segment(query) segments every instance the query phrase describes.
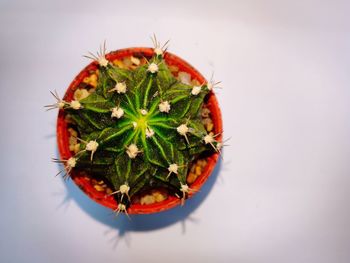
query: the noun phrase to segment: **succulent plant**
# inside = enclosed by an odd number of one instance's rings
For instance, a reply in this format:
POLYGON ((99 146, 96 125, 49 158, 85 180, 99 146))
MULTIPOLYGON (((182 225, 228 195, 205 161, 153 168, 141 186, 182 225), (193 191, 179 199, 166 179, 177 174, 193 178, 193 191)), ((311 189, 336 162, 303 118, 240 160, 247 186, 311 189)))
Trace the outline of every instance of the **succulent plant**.
POLYGON ((95 57, 92 53, 91 57, 98 65, 99 70, 96 90, 81 100, 64 101, 54 94, 58 102, 48 107, 64 110, 76 127, 80 144, 80 149, 75 155, 67 160, 55 160, 64 164, 67 178, 73 169, 84 171, 93 176, 105 179, 114 189, 113 193, 118 204, 117 212, 126 212, 132 197, 145 189, 157 187, 165 188, 184 201, 192 190, 186 183, 186 178, 191 162, 201 154, 219 152, 222 143, 216 140, 216 135, 208 134, 201 121, 200 111, 206 96, 213 89, 214 83, 210 82, 195 86, 185 84, 176 79, 169 69, 164 59, 165 49, 155 40, 154 55, 146 63, 132 70, 118 67, 114 65, 106 59, 104 46, 95 57))

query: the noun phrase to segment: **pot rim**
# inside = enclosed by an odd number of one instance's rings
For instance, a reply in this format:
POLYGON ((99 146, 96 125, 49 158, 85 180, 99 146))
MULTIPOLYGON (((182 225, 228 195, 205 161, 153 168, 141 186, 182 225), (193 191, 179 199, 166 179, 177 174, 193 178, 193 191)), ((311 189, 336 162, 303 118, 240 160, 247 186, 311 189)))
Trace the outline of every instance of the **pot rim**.
MULTIPOLYGON (((87 195, 96 202, 106 207, 116 210, 118 206, 117 202, 113 197, 97 191, 86 177, 81 173, 72 170, 70 176, 76 185, 87 195)), ((181 204, 181 199, 169 195, 166 200, 147 205, 135 204, 130 205, 126 212, 129 214, 148 214, 160 212, 172 208, 181 204)), ((65 114, 63 110, 59 110, 57 121, 57 141, 59 153, 61 159, 69 159, 72 155, 69 149, 69 139, 68 126, 65 120, 65 114)), ((201 73, 183 59, 167 51, 164 55, 164 59, 168 65, 176 65, 180 71, 186 72, 201 83, 207 82, 201 73)), ((106 54, 106 59, 110 61, 123 58, 132 55, 136 57, 151 57, 153 54, 153 48, 143 47, 131 47, 112 51, 106 54)), ((208 95, 207 106, 211 112, 211 116, 214 126, 214 134, 220 134, 217 138, 218 141, 222 142, 222 118, 220 109, 215 95, 212 90, 208 95)), ((98 63, 95 60, 83 68, 70 84, 67 89, 63 98, 68 101, 72 100, 74 92, 85 77, 90 76, 89 72, 98 68, 98 63)), ((206 158, 207 164, 203 171, 190 186, 192 189, 199 190, 206 181, 213 171, 218 159, 219 153, 214 153, 206 158)), ((188 197, 190 197, 195 193, 190 193, 188 197)))

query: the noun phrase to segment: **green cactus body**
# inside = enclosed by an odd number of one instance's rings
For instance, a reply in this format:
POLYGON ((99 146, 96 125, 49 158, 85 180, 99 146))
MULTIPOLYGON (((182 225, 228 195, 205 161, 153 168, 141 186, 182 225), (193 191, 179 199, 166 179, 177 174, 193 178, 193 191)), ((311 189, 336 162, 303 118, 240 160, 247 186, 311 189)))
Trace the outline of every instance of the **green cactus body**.
POLYGON ((181 198, 185 198, 189 191, 186 181, 189 166, 194 159, 204 152, 212 152, 217 151, 218 142, 213 137, 208 135, 201 121, 200 112, 205 96, 210 92, 209 83, 201 86, 192 86, 184 84, 175 78, 167 66, 162 54, 155 54, 147 63, 132 70, 119 68, 111 63, 99 64, 99 74, 96 91, 78 102, 64 102, 63 110, 69 114, 75 125, 80 137, 80 152, 74 156, 74 164, 69 168, 85 171, 90 174, 102 178, 113 186, 116 200, 119 204, 120 210, 125 210, 130 204, 132 197, 145 189, 156 187, 164 188, 181 198))

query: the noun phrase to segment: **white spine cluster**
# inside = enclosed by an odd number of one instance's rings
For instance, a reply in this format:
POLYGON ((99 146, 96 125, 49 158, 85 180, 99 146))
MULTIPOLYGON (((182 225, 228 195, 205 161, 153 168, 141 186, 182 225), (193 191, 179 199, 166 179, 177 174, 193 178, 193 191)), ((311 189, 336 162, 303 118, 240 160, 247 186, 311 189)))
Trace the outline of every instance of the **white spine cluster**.
POLYGON ((86 146, 86 150, 89 151, 95 152, 97 149, 99 144, 94 140, 92 140, 88 142, 86 146))
POLYGON ((220 151, 223 145, 221 142, 217 142, 215 139, 215 137, 219 136, 220 134, 221 133, 214 135, 211 133, 206 135, 203 138, 204 143, 206 144, 210 144, 215 151, 219 153, 221 153, 220 151), (216 147, 214 144, 216 141, 216 147))
POLYGON ((130 189, 130 187, 126 184, 122 184, 124 185, 121 185, 119 189, 120 193, 124 194, 128 194, 128 193, 130 189))
POLYGON ((136 157, 141 151, 140 152, 136 144, 131 144, 127 147, 126 152, 128 154, 129 158, 133 159, 136 158, 136 157))
POLYGON ((152 72, 150 73, 154 73, 158 72, 159 68, 157 64, 156 63, 153 63, 149 64, 147 71, 152 72))
POLYGON ((178 174, 178 170, 179 166, 175 163, 171 164, 170 164, 168 168, 169 174, 168 172, 167 179, 172 173, 177 174, 178 174))
POLYGON ((201 86, 193 86, 192 91, 191 89, 191 94, 195 96, 199 94, 201 91, 201 86))
POLYGON ((189 193, 190 189, 188 185, 187 184, 183 184, 181 183, 180 191, 182 192, 181 204, 184 205, 185 200, 186 198, 186 194, 189 193))
POLYGON ((161 48, 157 47, 155 48, 154 49, 154 53, 157 55, 163 55, 163 50, 161 48))
POLYGON ((148 138, 152 137, 155 133, 154 130, 148 127, 147 126, 145 133, 147 138, 148 138))
POLYGON ((191 192, 195 192, 197 191, 191 188, 186 184, 182 184, 181 182, 180 192, 181 190, 183 197, 182 195, 181 202, 181 203, 183 206, 186 198, 186 194, 189 194, 191 192))
POLYGON ((112 111, 111 117, 113 118, 114 117, 118 119, 120 119, 124 114, 124 110, 120 107, 116 106, 118 107, 113 108, 112 111))
POLYGON ((147 115, 148 111, 145 109, 141 109, 140 111, 142 115, 147 115))
POLYGON ((70 169, 74 168, 76 165, 77 159, 75 157, 71 157, 67 160, 66 165, 68 169, 70 169))
POLYGON ((109 196, 112 195, 119 193, 123 194, 122 195, 121 198, 121 202, 122 201, 125 194, 128 198, 129 201, 130 199, 129 193, 130 187, 127 183, 124 183, 126 184, 120 185, 119 190, 114 192, 110 194, 109 195, 109 196))
POLYGON ((151 37, 154 46, 154 50, 153 48, 154 53, 158 56, 163 56, 163 55, 167 48, 167 46, 169 42, 169 40, 165 42, 165 43, 161 48, 161 45, 159 41, 157 39, 155 34, 154 34, 152 39, 151 37))
POLYGON ((208 134, 204 136, 203 139, 205 143, 206 144, 210 144, 214 142, 215 140, 213 136, 209 134, 208 134))
POLYGON ((218 142, 216 146, 217 150, 220 151, 221 151, 222 147, 223 147, 223 143, 219 142, 218 142))
POLYGON ((57 163, 64 164, 65 168, 65 170, 64 169, 59 171, 56 175, 56 176, 60 174, 65 171, 65 174, 63 176, 64 180, 65 179, 69 178, 70 173, 72 169, 76 166, 77 160, 77 158, 73 157, 68 158, 70 159, 59 159, 53 158, 52 160, 57 163))
POLYGON ((123 82, 120 82, 116 83, 115 87, 109 90, 108 92, 111 92, 115 91, 119 94, 123 94, 126 93, 127 89, 127 87, 125 83, 123 82))
POLYGON ((211 91, 215 88, 221 88, 216 85, 218 85, 222 82, 220 81, 215 82, 213 79, 213 73, 210 80, 210 81, 206 83, 206 88, 210 91, 211 91))
POLYGON ((91 161, 92 161, 94 153, 96 152, 99 145, 96 141, 97 140, 93 140, 89 141, 86 145, 86 146, 85 150, 87 151, 91 151, 91 159, 90 157, 91 161))
POLYGON ((189 143, 188 139, 187 134, 189 131, 189 129, 187 125, 185 124, 181 124, 181 125, 177 127, 177 132, 181 135, 185 137, 187 143, 189 144, 189 143))
POLYGON ((171 108, 170 103, 167 101, 163 101, 159 104, 158 108, 159 106, 159 111, 162 112, 169 113, 169 112, 171 108))
POLYGON ((188 141, 187 134, 188 133, 190 129, 188 128, 186 124, 181 124, 180 126, 176 128, 177 132, 181 135, 185 137, 187 143, 189 144, 190 142, 188 141))
POLYGON ((126 205, 125 205, 121 203, 119 203, 117 209, 113 211, 117 213, 118 216, 120 214, 118 213, 124 212, 129 218, 129 214, 128 216, 126 205))
POLYGON ((58 102, 57 101, 57 106, 59 109, 63 109, 66 103, 62 100, 58 102))
POLYGON ((75 100, 72 100, 70 103, 70 107, 75 110, 78 110, 82 108, 82 106, 79 101, 75 100))
POLYGON ((181 124, 181 125, 177 127, 177 131, 180 135, 184 136, 188 133, 189 129, 187 125, 185 124, 181 124))
POLYGON ((100 49, 100 51, 96 53, 98 54, 96 55, 95 55, 90 52, 89 51, 89 56, 84 56, 97 62, 100 66, 105 67, 107 67, 109 63, 105 56, 106 54, 106 42, 104 42, 103 47, 101 44, 100 49))
POLYGON ((188 185, 186 184, 181 184, 181 186, 180 190, 184 193, 189 193, 190 189, 188 185))
POLYGON ((124 211, 126 211, 126 206, 123 204, 119 204, 118 207, 119 212, 124 211))
POLYGON ((98 61, 99 65, 103 67, 107 67, 107 66, 109 62, 105 57, 106 56, 100 56, 98 59, 98 61))
POLYGON ((168 171, 171 173, 173 173, 177 174, 178 172, 178 165, 175 163, 171 164, 170 164, 168 168, 168 171))
POLYGON ((52 110, 56 108, 61 109, 63 109, 66 104, 70 104, 65 101, 61 99, 60 98, 56 90, 54 92, 50 91, 50 92, 56 100, 56 103, 44 106, 48 109, 46 110, 52 110))

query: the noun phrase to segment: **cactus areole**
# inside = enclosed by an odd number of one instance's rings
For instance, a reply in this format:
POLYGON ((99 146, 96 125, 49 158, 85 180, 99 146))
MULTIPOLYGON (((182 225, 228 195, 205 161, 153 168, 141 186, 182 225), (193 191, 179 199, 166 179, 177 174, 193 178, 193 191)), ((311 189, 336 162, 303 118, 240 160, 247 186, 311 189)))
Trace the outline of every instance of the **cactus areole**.
POLYGON ((222 137, 221 113, 211 86, 197 70, 178 57, 166 51, 161 52, 156 48, 129 48, 111 52, 107 54, 102 53, 78 74, 69 87, 62 99, 58 99, 54 107, 59 108, 57 127, 57 134, 60 162, 64 165, 69 177, 90 197, 97 202, 116 211, 131 214, 141 214, 159 212, 177 206, 194 193, 199 190, 213 170, 219 156, 222 137), (138 201, 142 193, 153 191, 158 188, 167 193, 165 200, 148 204, 142 204, 138 201), (83 81, 93 73, 98 73, 96 84, 86 97, 78 100, 74 97, 75 90, 90 87, 83 81), (187 177, 194 161, 201 157, 206 160, 206 165, 194 182, 188 183, 187 177), (213 128, 210 137, 202 122, 201 111, 204 104, 210 111, 213 128), (115 60, 122 60, 128 57, 146 61, 131 68, 116 66, 115 60), (177 77, 177 73, 169 69, 176 67, 178 71, 185 72, 200 84, 190 85, 182 83, 177 77), (74 151, 70 148, 71 135, 68 130, 72 127, 77 131, 76 138, 79 144, 78 149, 74 151), (113 191, 109 194, 104 191, 99 191, 92 183, 93 179, 101 181, 113 191))

